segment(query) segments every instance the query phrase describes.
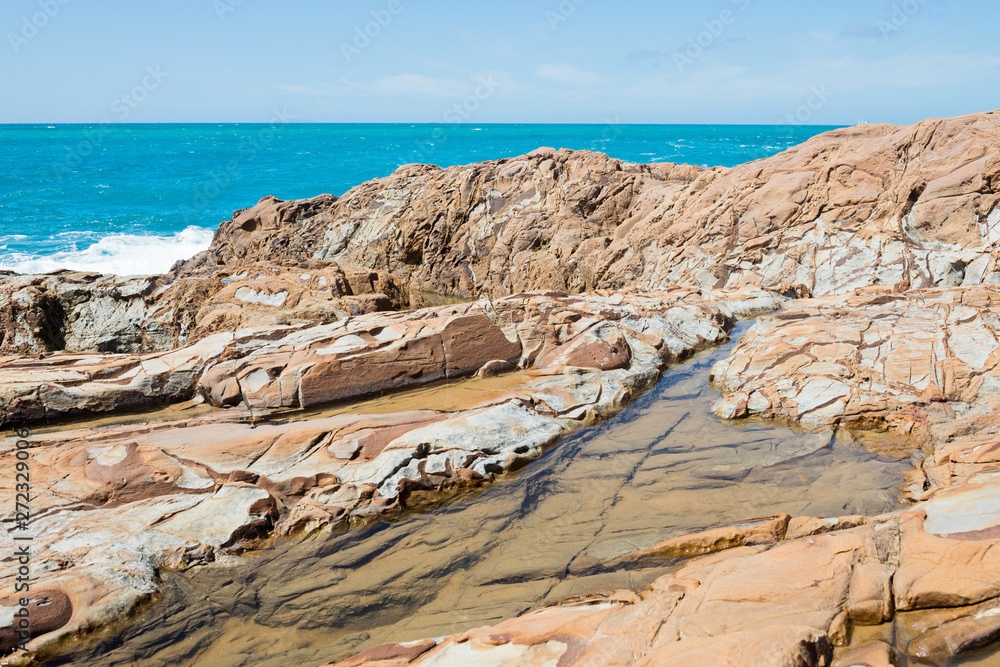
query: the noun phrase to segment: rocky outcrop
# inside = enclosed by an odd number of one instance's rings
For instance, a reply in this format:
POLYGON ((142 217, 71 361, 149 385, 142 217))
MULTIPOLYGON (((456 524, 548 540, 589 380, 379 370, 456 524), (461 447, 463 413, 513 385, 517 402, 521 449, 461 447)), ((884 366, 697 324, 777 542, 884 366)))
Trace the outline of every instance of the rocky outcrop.
POLYGON ((597 153, 542 149, 520 157, 441 170, 432 166, 406 165, 389 177, 362 184, 339 198, 328 195, 286 203, 269 196, 222 224, 209 251, 176 266, 169 275, 146 279, 115 279, 86 274, 10 277, 0 281, 0 352, 30 354, 64 351, 160 351, 236 326, 342 319, 351 314, 435 304, 437 294, 469 300, 540 290, 581 292, 632 287, 659 289, 676 284, 712 288, 757 285, 798 294, 830 294, 874 284, 926 287, 997 283, 996 245, 1000 240, 1000 160, 988 150, 1000 132, 997 114, 981 114, 952 119, 925 121, 911 127, 867 125, 828 132, 774 157, 729 169, 667 164, 633 165, 597 153))
POLYGON ((681 559, 682 566, 637 596, 627 590, 536 612, 504 623, 420 644, 420 652, 401 655, 393 645, 377 647, 337 665, 387 664, 379 656, 399 655, 392 664, 439 664, 472 659, 499 665, 568 664, 639 665, 735 664, 894 664, 898 655, 921 664, 943 665, 993 643, 1000 632, 996 613, 1000 589, 1000 562, 994 554, 1000 515, 1000 434, 995 394, 999 292, 987 287, 904 291, 868 288, 851 295, 790 301, 781 313, 762 316, 728 357, 714 366, 712 377, 725 394, 715 410, 727 420, 750 416, 778 418, 820 427, 842 424, 887 429, 919 437, 926 449, 903 494, 917 503, 879 517, 764 517, 674 538, 605 563, 611 569, 681 559))
MULTIPOLYGON (((627 164, 596 153, 543 149, 522 157, 447 169, 411 165, 346 193, 290 203, 267 198, 222 224, 210 250, 158 277, 115 278, 69 272, 0 278, 0 355, 0 425, 97 416, 102 423, 30 436, 33 569, 45 577, 27 604, 36 620, 28 661, 53 655, 93 630, 115 624, 160 590, 160 571, 223 560, 279 536, 345 528, 434 502, 456 488, 486 484, 525 465, 566 434, 608 417, 653 385, 666 365, 723 340, 735 319, 778 309, 783 298, 804 297, 758 323, 712 377, 725 394, 716 411, 724 419, 777 418, 824 430, 803 452, 831 443, 844 424, 916 436, 925 449, 904 490, 905 509, 879 516, 769 516, 676 536, 635 552, 582 558, 581 572, 668 562, 678 566, 646 591, 614 591, 445 638, 375 647, 341 664, 467 664, 888 664, 898 655, 938 665, 996 640, 1000 566, 993 547, 1000 532, 1000 424, 996 416, 1000 292, 981 285, 999 282, 1000 162, 993 151, 1000 116, 981 114, 906 126, 866 125, 828 132, 775 157, 731 169, 627 164), (362 400, 438 381, 481 387, 467 402, 446 409, 418 393, 400 394, 391 409, 362 400), (190 399, 190 404, 135 419, 116 414, 190 399)), ((12 570, 0 574, 0 652, 16 640, 12 570)), ((17 495, 16 438, 0 442, 0 490, 17 495)), ((720 485, 749 466, 734 462, 711 472, 720 485)), ((1 546, 13 554, 18 527, 9 522, 1 546)))
MULTIPOLYGON (((31 437, 33 566, 69 610, 61 624, 37 635, 30 646, 45 656, 82 629, 114 622, 158 590, 158 569, 205 563, 256 545, 269 536, 352 526, 407 507, 411 499, 450 488, 488 483, 494 476, 521 468, 563 435, 611 415, 653 385, 667 363, 724 340, 735 317, 777 307, 778 301, 766 291, 708 294, 680 289, 662 293, 577 296, 538 294, 396 314, 370 314, 327 325, 262 329, 210 336, 195 344, 164 355, 55 355, 39 362, 11 361, 2 368, 17 396, 3 397, 5 412, 25 419, 56 414, 81 414, 128 407, 148 388, 160 389, 160 398, 183 397, 197 384, 206 398, 220 406, 238 402, 239 408, 183 419, 140 420, 98 429, 67 430, 31 437), (388 413, 365 413, 363 406, 305 418, 287 411, 443 379, 456 379, 505 364, 530 369, 457 410, 443 411, 430 404, 388 413), (233 401, 228 394, 231 380, 237 382, 233 401)), ((0 461, 0 487, 13 498, 17 459, 8 455, 0 461)), ((0 585, 6 591, 16 574, 0 574, 0 585)), ((16 450, 15 437, 0 444, 8 454, 16 450)), ((15 531, 0 536, 11 550, 15 531)), ((13 597, 0 605, 17 606, 13 597)))
POLYGON ((394 278, 384 272, 351 270, 345 273, 335 264, 313 262, 287 268, 266 262, 236 267, 218 267, 175 275, 126 278, 67 272, 38 276, 8 276, 0 279, 0 354, 32 355, 62 352, 109 352, 130 353, 171 350, 218 332, 249 328, 336 321, 366 313, 391 310, 406 305, 394 278))
POLYGON ((857 295, 795 301, 780 315, 760 319, 730 357, 712 370, 716 381, 727 394, 716 409, 725 418, 757 414, 818 424, 853 423, 921 436, 927 453, 911 476, 904 495, 920 503, 898 516, 899 565, 892 567, 893 598, 896 610, 940 609, 913 617, 906 635, 892 643, 916 661, 944 665, 955 656, 991 644, 999 632, 994 617, 998 572, 991 553, 997 533, 992 517, 996 511, 999 425, 997 418, 997 314, 1000 309, 1000 292, 986 288, 955 288, 879 294, 870 288, 857 295))
POLYGON ((1000 379, 1000 292, 982 287, 880 293, 870 290, 856 296, 819 298, 790 302, 780 314, 761 317, 731 358, 713 368, 712 377, 719 389, 728 394, 717 412, 726 419, 758 414, 783 417, 812 426, 836 423, 887 421, 908 432, 927 422, 920 414, 929 411, 940 414, 939 421, 952 420, 956 414, 990 414, 1000 379))
POLYGON ((749 292, 707 301, 698 290, 681 289, 660 293, 574 297, 557 294, 527 294, 503 299, 399 313, 351 317, 326 325, 257 327, 212 335, 171 352, 136 355, 58 354, 41 359, 0 359, 0 425, 112 411, 144 409, 191 398, 197 392, 216 407, 243 405, 253 410, 308 408, 412 387, 440 380, 465 378, 482 369, 536 367, 541 373, 558 374, 568 367, 610 371, 632 367, 637 347, 655 354, 662 363, 672 360, 709 340, 714 342, 735 317, 773 309, 779 302, 768 292, 749 292))
MULTIPOLYGON (((854 566, 880 558, 875 529, 870 526, 852 531, 820 536, 807 543, 787 543, 766 551, 759 547, 744 547, 719 555, 691 561, 676 573, 661 578, 640 596, 630 591, 607 593, 563 606, 544 609, 507 622, 423 644, 418 654, 400 655, 393 664, 456 664, 462 660, 494 665, 552 665, 556 664, 647 665, 740 664, 808 665, 829 664, 833 645, 827 634, 832 626, 845 630, 846 614, 842 607, 852 586, 854 566)), ((394 646, 379 647, 335 664, 339 667, 387 664, 379 658, 397 653, 394 646)))
POLYGON ((588 152, 542 149, 521 157, 447 169, 409 164, 388 177, 360 185, 340 198, 326 196, 290 203, 267 198, 223 223, 209 251, 182 265, 182 269, 280 258, 284 261, 335 261, 344 266, 384 269, 400 275, 413 290, 472 297, 541 289, 581 292, 598 288, 657 287, 674 284, 714 287, 758 284, 781 290, 791 287, 817 295, 839 293, 865 285, 906 283, 915 288, 998 282, 997 245, 1000 240, 1000 158, 990 150, 1000 135, 1000 116, 994 113, 925 121, 913 126, 864 125, 827 132, 776 156, 730 169, 667 164, 636 165, 588 152))
POLYGON ((20 358, 0 359, 0 426, 118 411, 145 410, 194 397, 197 382, 207 364, 222 355, 231 343, 239 344, 240 338, 231 334, 219 334, 175 351, 145 355, 58 354, 41 360, 20 358))
POLYGON ((1000 324, 1000 291, 981 288, 915 291, 899 294, 866 294, 789 302, 784 313, 762 317, 728 359, 713 367, 713 378, 725 395, 715 408, 720 416, 731 419, 752 415, 776 417, 814 425, 837 423, 863 425, 916 436, 928 443, 929 453, 909 484, 907 495, 918 500, 943 488, 985 482, 996 468, 997 424, 998 342, 995 332, 1000 324))

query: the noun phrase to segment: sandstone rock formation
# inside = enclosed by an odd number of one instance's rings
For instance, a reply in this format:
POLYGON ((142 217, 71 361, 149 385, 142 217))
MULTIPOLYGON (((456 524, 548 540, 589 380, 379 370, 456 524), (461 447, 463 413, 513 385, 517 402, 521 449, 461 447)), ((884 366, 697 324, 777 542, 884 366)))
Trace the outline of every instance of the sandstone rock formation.
MULTIPOLYGON (((999 486, 993 482, 953 489, 899 514, 871 518, 858 527, 856 519, 831 523, 795 538, 786 533, 787 516, 773 538, 755 546, 724 546, 721 553, 687 561, 676 573, 662 577, 640 595, 622 590, 537 611, 501 624, 422 643, 380 646, 332 665, 354 667, 365 665, 482 664, 519 666, 564 664, 581 665, 831 665, 836 654, 839 664, 891 664, 892 648, 886 641, 868 643, 846 650, 854 628, 877 626, 893 619, 896 611, 934 610, 908 617, 909 658, 924 664, 943 664, 952 657, 993 641, 997 629, 998 561, 990 549, 999 524, 995 513, 999 486)), ((801 517, 794 522, 804 525, 818 521, 801 517)), ((715 541, 714 535, 704 535, 702 543, 715 541)))
MULTIPOLYGON (((895 664, 893 647, 883 640, 846 649, 855 629, 893 621, 896 611, 931 610, 904 618, 907 637, 900 647, 921 664, 944 664, 955 656, 992 642, 996 631, 996 564, 989 554, 996 522, 991 503, 999 487, 991 483, 955 489, 900 514, 863 520, 827 521, 804 517, 791 520, 800 526, 818 526, 794 536, 786 516, 778 533, 757 546, 721 546, 722 553, 690 560, 674 574, 662 577, 639 596, 626 590, 535 612, 499 625, 405 647, 381 646, 335 664, 339 666, 394 664, 448 664, 467 659, 495 665, 547 665, 562 660, 567 664, 620 665, 756 664, 805 665, 842 664, 895 664)), ((684 538, 690 543, 717 544, 716 534, 684 538)))
MULTIPOLYGON (((1000 421, 997 417, 998 339, 1000 211, 1000 117, 995 112, 908 126, 866 125, 828 132, 779 155, 732 169, 628 164, 595 153, 542 149, 522 157, 447 169, 411 165, 337 196, 283 203, 270 196, 221 225, 210 249, 159 277, 118 278, 68 272, 0 279, 0 426, 88 418, 31 437, 32 533, 44 586, 32 591, 33 652, 14 661, 45 660, 97 629, 113 626, 160 590, 160 571, 224 560, 280 536, 356 526, 519 469, 564 435, 612 415, 656 381, 665 365, 723 340, 734 320, 784 308, 762 319, 712 375, 722 392, 719 417, 787 420, 804 427, 868 429, 924 446, 902 495, 910 505, 881 516, 770 516, 721 525, 586 566, 624 568, 653 560, 678 566, 647 590, 608 592, 445 638, 375 647, 339 664, 653 665, 728 664, 822 665, 889 664, 897 657, 943 665, 1000 637, 1000 563, 994 549, 1000 530, 1000 421), (417 394, 399 395, 390 410, 361 400, 442 380, 482 387, 466 404, 442 407, 417 394), (172 404, 157 414, 123 415, 172 404)), ((0 653, 14 643, 12 570, 0 574, 0 653)), ((0 490, 16 495, 16 458, 0 456, 0 490)), ((4 552, 13 554, 15 527, 0 534, 4 552)), ((11 455, 17 438, 7 438, 0 451, 11 455)))
POLYGON ((210 250, 178 268, 182 269, 257 261, 335 261, 344 266, 385 269, 401 276, 413 290, 472 297, 541 289, 581 292, 597 288, 656 287, 679 284, 713 287, 759 284, 779 290, 792 287, 817 295, 839 293, 864 285, 907 283, 914 288, 995 283, 1000 279, 995 259, 1000 235, 1000 156, 992 149, 1000 135, 1000 113, 924 121, 913 126, 865 125, 827 132, 778 155, 730 169, 667 164, 631 165, 597 153, 544 149, 516 158, 445 169, 413 165, 355 188, 339 199, 328 195, 294 203, 267 198, 222 225, 210 250))
POLYGON ((797 421, 813 427, 846 424, 904 432, 923 441, 926 454, 904 492, 918 504, 881 517, 767 517, 675 538, 608 563, 608 567, 627 567, 653 559, 691 559, 638 596, 628 591, 540 611, 501 624, 427 642, 403 655, 394 645, 377 647, 337 665, 442 664, 471 660, 500 665, 586 664, 619 665, 758 664, 893 664, 897 656, 922 664, 942 665, 994 642, 1000 629, 995 610, 1000 593, 1000 564, 993 552, 1000 525, 1000 485, 997 481, 1000 425, 995 395, 999 291, 985 287, 902 291, 891 288, 867 288, 847 296, 832 296, 789 302, 781 313, 762 316, 728 358, 715 365, 712 376, 725 394, 716 411, 728 420, 753 415, 797 421))
POLYGON ((335 321, 359 314, 389 310, 406 305, 393 278, 384 272, 356 270, 344 272, 335 264, 314 262, 288 267, 265 262, 162 276, 123 278, 68 272, 37 276, 9 276, 0 278, 0 354, 31 355, 61 352, 116 352, 127 353, 170 350, 214 333, 244 328, 335 321))
POLYGON ((919 425, 916 411, 952 412, 947 418, 990 413, 1000 381, 1000 292, 981 287, 975 288, 926 290, 902 293, 868 291, 857 296, 816 298, 788 303, 782 313, 761 318, 730 359, 713 369, 713 381, 728 395, 719 408, 719 415, 728 418, 757 414, 784 417, 813 426, 838 422, 888 420, 908 431, 919 425))
POLYGON ((756 414, 819 424, 855 423, 918 435, 925 443, 926 456, 911 476, 905 495, 922 502, 897 517, 900 543, 899 563, 891 577, 896 610, 951 608, 917 618, 901 646, 914 659, 931 664, 945 664, 955 655, 992 643, 999 627, 993 618, 998 574, 991 553, 996 531, 991 519, 996 511, 996 475, 1000 468, 996 454, 1000 428, 997 416, 997 320, 1000 292, 983 287, 926 290, 898 293, 868 289, 851 296, 810 299, 789 303, 782 314, 761 318, 729 358, 712 369, 714 378, 726 394, 716 411, 727 419, 756 414))
POLYGON ((1000 134, 1000 116, 979 114, 960 118, 925 121, 910 128, 872 124, 828 132, 779 155, 731 169, 666 164, 632 165, 596 153, 543 149, 521 157, 442 170, 431 166, 406 165, 389 177, 365 183, 339 198, 328 195, 287 203, 268 197, 222 224, 209 251, 176 266, 168 276, 128 280, 77 274, 4 278, 0 283, 0 352, 25 353, 107 350, 125 352, 163 350, 233 326, 337 319, 360 312, 431 305, 427 293, 471 299, 539 290, 584 291, 635 286, 653 289, 679 284, 710 288, 759 284, 769 288, 822 295, 880 283, 923 287, 997 283, 996 243, 1000 241, 1000 160, 988 150, 1000 134))
POLYGON ((492 362, 538 367, 541 372, 557 374, 567 367, 610 371, 631 366, 633 349, 640 346, 668 362, 708 340, 718 340, 721 328, 732 324, 734 318, 772 310, 778 303, 768 292, 749 292, 707 303, 697 290, 682 289, 671 292, 579 298, 562 295, 530 295, 402 313, 349 318, 328 325, 294 326, 258 326, 229 333, 217 333, 170 352, 134 355, 58 354, 39 360, 16 358, 0 361, 0 425, 92 413, 144 408, 192 398, 196 390, 218 408, 239 404, 255 409, 306 408, 471 375, 492 362), (622 333, 635 326, 630 343, 622 333))
MULTIPOLYGON (((405 507, 411 495, 482 483, 526 464, 563 435, 614 413, 655 382, 666 363, 723 340, 735 317, 775 309, 779 302, 767 292, 701 294, 698 290, 680 289, 671 292, 578 297, 538 294, 395 314, 363 315, 329 325, 260 328, 212 336, 174 352, 143 355, 54 355, 41 361, 14 360, 2 364, 5 414, 22 422, 57 415, 79 415, 139 406, 142 398, 175 400, 189 396, 195 386, 216 406, 239 404, 238 408, 188 418, 59 431, 31 437, 34 568, 45 573, 46 590, 66 601, 62 622, 34 639, 31 647, 46 656, 83 629, 113 623, 158 590, 158 569, 205 563, 252 546, 272 535, 356 525, 405 507), (429 406, 382 415, 343 409, 339 415, 298 418, 289 408, 314 408, 334 401, 471 375, 491 363, 519 364, 530 371, 478 401, 449 412, 429 406)), ((0 488, 14 497, 16 458, 5 456, 0 488)), ((9 437, 0 447, 10 455, 17 439, 9 437)), ((16 607, 16 597, 0 599, 0 606, 16 607)), ((4 532, 0 539, 13 550, 12 533, 4 532)), ((0 575, 3 591, 14 582, 7 574, 0 575)))

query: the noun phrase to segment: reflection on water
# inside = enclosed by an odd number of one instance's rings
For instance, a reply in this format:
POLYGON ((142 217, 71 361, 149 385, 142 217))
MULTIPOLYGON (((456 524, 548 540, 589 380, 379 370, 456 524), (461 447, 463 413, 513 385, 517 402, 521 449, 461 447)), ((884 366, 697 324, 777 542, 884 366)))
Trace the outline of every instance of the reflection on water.
POLYGON ((946 640, 939 634, 936 641, 927 641, 928 636, 933 636, 940 626, 963 618, 968 619, 976 611, 987 611, 986 618, 990 613, 988 609, 997 607, 997 601, 991 600, 978 605, 966 607, 929 609, 896 613, 891 621, 877 626, 855 626, 852 632, 850 645, 838 652, 860 647, 874 641, 883 641, 894 647, 897 657, 896 664, 901 667, 999 667, 1000 662, 995 633, 989 633, 983 626, 978 629, 978 636, 987 640, 982 644, 966 641, 977 635, 976 631, 957 642, 957 633, 946 640))
POLYGON ((497 376, 473 377, 458 381, 440 381, 412 389, 391 393, 357 402, 335 404, 315 409, 278 412, 267 419, 273 422, 326 418, 346 414, 385 414, 408 411, 433 410, 447 412, 454 412, 500 400, 502 396, 532 380, 530 372, 517 371, 497 376))
POLYGON ((111 413, 48 419, 39 424, 32 424, 32 432, 36 434, 56 433, 86 429, 94 429, 135 424, 158 423, 195 419, 221 412, 200 399, 196 399, 170 405, 154 410, 138 410, 134 411, 122 410, 111 413))
POLYGON ((238 565, 165 575, 167 593, 121 634, 65 662, 76 664, 210 665, 214 666, 316 664, 381 643, 444 635, 500 620, 566 597, 614 588, 643 588, 667 569, 617 570, 601 566, 623 553, 650 546, 666 538, 725 522, 777 513, 818 516, 879 513, 895 508, 903 473, 911 463, 870 452, 829 432, 806 434, 764 424, 722 424, 709 410, 718 395, 706 384, 711 363, 726 355, 730 345, 670 371, 659 386, 607 424, 567 439, 517 476, 447 507, 349 532, 280 542, 274 548, 245 557, 238 565))

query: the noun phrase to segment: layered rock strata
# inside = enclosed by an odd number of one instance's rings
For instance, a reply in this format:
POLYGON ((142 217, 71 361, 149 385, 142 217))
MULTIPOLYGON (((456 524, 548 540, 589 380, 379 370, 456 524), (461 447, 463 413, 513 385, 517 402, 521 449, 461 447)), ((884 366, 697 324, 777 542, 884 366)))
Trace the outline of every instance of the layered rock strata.
MULTIPOLYGON (((867 519, 849 517, 839 520, 782 517, 755 525, 728 529, 732 536, 742 532, 741 540, 720 542, 718 531, 683 538, 685 554, 720 552, 690 560, 637 595, 630 591, 608 592, 533 612, 500 624, 444 638, 402 645, 382 645, 331 665, 338 667, 473 664, 532 666, 553 665, 649 666, 726 665, 866 665, 872 667, 896 664, 895 649, 883 639, 863 641, 847 649, 853 633, 894 620, 896 613, 928 610, 895 620, 909 659, 919 664, 943 665, 956 656, 993 642, 1000 627, 997 615, 1000 586, 1000 561, 991 548, 998 525, 995 513, 1000 484, 990 483, 952 488, 902 513, 867 519)), ((659 548, 674 555, 680 540, 659 548)), ((885 639, 898 643, 889 628, 885 639)))
POLYGON ((634 322, 636 339, 668 362, 695 343, 672 332, 689 330, 697 322, 705 322, 704 339, 714 340, 719 327, 732 322, 733 313, 747 315, 772 309, 779 303, 769 292, 750 292, 709 305, 698 290, 681 289, 670 292, 578 298, 557 294, 535 294, 407 312, 347 318, 327 325, 263 326, 211 335, 193 344, 161 354, 57 354, 41 359, 0 359, 0 425, 92 413, 139 409, 191 398, 196 392, 218 408, 242 404, 252 409, 306 408, 471 375, 493 361, 491 368, 549 368, 576 365, 607 371, 630 367, 632 354, 623 333, 634 322), (647 314, 665 318, 645 321, 647 314))
POLYGON ((731 418, 757 414, 782 417, 811 426, 837 423, 888 421, 905 432, 926 430, 928 413, 936 414, 939 422, 967 419, 992 413, 1000 375, 1000 291, 978 288, 924 290, 900 293, 867 289, 857 295, 800 300, 788 303, 784 312, 760 318, 729 360, 713 368, 712 379, 727 396, 717 411, 722 417, 731 418))
POLYGON ((636 165, 584 151, 542 149, 521 157, 449 168, 409 164, 388 177, 364 183, 343 195, 284 202, 268 196, 221 225, 209 250, 156 278, 120 279, 84 274, 6 277, 0 281, 0 353, 33 354, 66 351, 163 351, 219 331, 261 324, 330 321, 365 312, 432 305, 439 294, 468 300, 541 290, 580 292, 633 287, 657 289, 676 284, 713 288, 756 285, 797 294, 833 294, 872 284, 900 284, 916 288, 997 283, 1000 277, 996 261, 1000 230, 1000 159, 990 149, 1000 135, 1000 115, 978 114, 959 118, 930 120, 912 126, 866 125, 827 132, 779 155, 730 169, 668 164, 636 165))
POLYGON ((471 297, 547 289, 581 292, 598 288, 659 287, 675 284, 715 287, 760 284, 779 291, 789 287, 816 295, 833 294, 868 285, 906 283, 915 288, 995 283, 1000 279, 996 261, 1000 230, 1000 155, 992 149, 1000 135, 1000 113, 923 121, 913 126, 863 125, 827 132, 778 155, 730 169, 668 164, 637 165, 584 151, 541 149, 521 157, 448 168, 408 164, 388 177, 366 183, 338 198, 327 195, 308 200, 285 202, 269 197, 223 223, 210 249, 177 270, 254 261, 335 261, 345 266, 383 269, 397 274, 414 290, 471 297))
POLYGON ((916 434, 927 452, 904 492, 917 503, 888 515, 872 517, 766 517, 676 538, 606 564, 611 568, 680 558, 681 566, 638 595, 624 590, 538 611, 496 626, 417 644, 380 646, 335 664, 344 666, 478 663, 501 665, 689 665, 694 664, 887 665, 904 658, 911 664, 945 665, 993 643, 1000 634, 1000 559, 994 550, 1000 530, 1000 425, 993 386, 998 376, 995 329, 1000 291, 980 287, 913 291, 863 290, 857 295, 790 301, 782 313, 762 316, 728 358, 714 366, 713 376, 725 394, 716 411, 727 420, 755 415, 821 426, 852 424, 916 434))
POLYGON ((391 275, 384 272, 360 270, 343 271, 337 264, 314 262, 285 267, 268 261, 255 264, 210 268, 163 276, 117 277, 64 271, 46 275, 0 277, 0 355, 46 355, 58 352, 110 352, 129 353, 171 350, 218 332, 252 327, 339 321, 351 316, 403 307, 409 304, 391 275))
MULTIPOLYGON (((734 318, 776 308, 779 301, 767 292, 704 294, 696 290, 681 289, 657 293, 574 297, 541 293, 401 314, 364 315, 331 325, 268 328, 213 336, 166 355, 56 355, 35 363, 15 360, 0 366, 14 392, 3 397, 5 410, 22 421, 57 414, 86 413, 132 405, 139 387, 157 387, 164 399, 186 396, 196 384, 206 399, 220 406, 238 402, 241 407, 182 420, 145 422, 39 434, 28 439, 33 484, 31 532, 36 555, 31 566, 45 584, 45 599, 58 601, 60 623, 35 636, 30 646, 43 656, 105 624, 115 622, 158 590, 158 569, 210 562, 255 545, 272 535, 351 526, 406 507, 412 495, 486 482, 524 465, 565 434, 614 413, 654 383, 667 363, 724 340, 734 318), (426 407, 380 414, 354 410, 302 419, 289 410, 445 379, 517 368, 529 369, 515 381, 452 412, 426 407), (73 407, 61 412, 53 396, 73 407), (46 388, 33 396, 26 389, 33 385, 46 388)), ((16 458, 4 455, 0 473, 5 492, 14 497, 16 458)), ((17 527, 10 525, 1 538, 11 551, 17 527)), ((11 612, 18 602, 12 595, 0 601, 11 612)), ((15 437, 0 445, 10 455, 16 448, 15 437)), ((13 589, 12 573, 0 580, 3 590, 13 589)))
MULTIPOLYGON (((0 424, 26 423, 145 409, 194 397, 202 413, 35 435, 30 440, 36 567, 46 585, 32 591, 35 657, 44 657, 123 617, 159 589, 158 569, 220 560, 278 534, 348 526, 415 505, 421 494, 484 483, 529 461, 560 436, 613 413, 656 380, 664 364, 721 340, 733 318, 778 308, 777 296, 812 296, 761 322, 713 375, 726 394, 717 411, 726 419, 774 417, 810 426, 886 428, 922 439, 926 454, 904 492, 917 505, 882 517, 768 517, 668 541, 605 565, 622 567, 651 559, 684 561, 646 592, 614 592, 445 639, 377 647, 343 664, 830 664, 886 664, 899 654, 938 665, 996 639, 1000 568, 992 552, 997 533, 996 291, 976 286, 999 282, 1000 160, 994 150, 1000 119, 995 113, 898 126, 865 125, 828 132, 772 158, 731 169, 629 164, 594 153, 544 149, 516 158, 447 169, 410 165, 337 197, 288 202, 267 198, 223 223, 209 250, 157 277, 116 278, 70 272, 0 278, 0 355, 0 424), (527 373, 451 411, 421 404, 393 411, 320 410, 327 403, 517 368, 527 373), (485 299, 406 313, 377 312, 479 297, 485 299), (708 290, 762 284, 767 291, 710 294, 708 290)), ((14 595, 0 600, 0 648, 12 647, 14 595)), ((16 464, 8 455, 0 465, 12 498, 16 464)), ((3 548, 14 553, 10 521, 3 548)))

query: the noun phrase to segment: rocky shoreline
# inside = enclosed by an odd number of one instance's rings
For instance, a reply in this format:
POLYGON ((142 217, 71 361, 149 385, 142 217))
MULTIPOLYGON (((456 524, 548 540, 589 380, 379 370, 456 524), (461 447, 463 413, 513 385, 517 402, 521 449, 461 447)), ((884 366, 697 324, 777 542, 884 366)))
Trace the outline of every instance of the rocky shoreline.
MULTIPOLYGON (((621 558, 616 568, 644 558, 681 558, 680 566, 645 592, 607 592, 449 638, 376 647, 336 664, 660 665, 665 664, 885 665, 896 659, 937 665, 990 644, 999 636, 1000 562, 994 554, 1000 513, 995 392, 1000 372, 999 270, 1000 162, 995 147, 1000 114, 982 114, 903 127, 862 126, 826 133, 780 155, 733 169, 628 164, 594 153, 543 149, 519 158, 446 169, 410 165, 344 194, 289 203, 267 198, 222 224, 210 249, 163 276, 121 278, 72 273, 0 277, 0 426, 38 431, 0 441, 7 455, 28 441, 32 489, 33 574, 31 651, 8 658, 9 665, 44 661, 127 617, 159 591, 159 573, 232 558, 273 538, 361 525, 457 487, 480 485, 527 465, 567 434, 603 421, 653 386, 667 366, 725 340, 735 321, 761 316, 730 356, 713 368, 721 419, 780 419, 811 428, 847 426, 922 441, 925 455, 902 489, 908 508, 881 516, 768 517, 679 538, 621 558), (368 415, 350 408, 367 398, 441 382, 474 383, 493 377, 491 389, 459 406, 409 405, 368 415)), ((15 647, 15 568, 0 576, 0 650, 15 647)), ((0 485, 14 499, 18 459, 5 455, 0 485)), ((5 553, 14 553, 16 524, 9 515, 3 535, 5 553)))
POLYGON ((988 324, 1000 292, 983 287, 830 297, 788 302, 780 314, 761 317, 729 358, 717 363, 712 375, 726 393, 715 409, 722 418, 739 419, 753 414, 820 425, 861 421, 867 426, 920 437, 928 453, 903 490, 914 504, 903 511, 872 517, 773 517, 670 540, 622 561, 654 557, 694 558, 640 594, 621 590, 530 614, 507 623, 417 645, 377 647, 336 665, 444 664, 475 659, 511 664, 553 664, 564 657, 572 664, 661 665, 665 664, 888 665, 905 658, 909 664, 939 665, 993 643, 1000 629, 996 608, 1000 589, 1000 561, 995 553, 1000 505, 997 408, 994 390, 997 343, 988 324))
MULTIPOLYGON (((248 549, 271 537, 360 525, 405 508, 411 495, 482 484, 526 465, 561 437, 613 415, 655 383, 666 364, 723 341, 737 317, 775 309, 778 300, 764 291, 707 294, 680 288, 671 292, 577 297, 535 294, 392 314, 363 315, 329 325, 259 329, 211 336, 174 352, 139 355, 56 354, 40 360, 16 359, 0 365, 7 394, 7 418, 20 424, 142 407, 146 398, 188 399, 195 391, 212 412, 190 418, 40 433, 28 441, 35 481, 31 532, 38 555, 32 565, 48 587, 41 592, 67 608, 64 624, 32 642, 41 657, 78 638, 80 629, 112 624, 158 591, 158 568, 187 568, 248 549), (298 419, 303 410, 439 381, 511 372, 520 367, 528 370, 509 386, 457 410, 422 409, 298 419)), ((2 467, 5 491, 14 497, 17 460, 9 457, 2 467)), ((16 436, 0 443, 8 451, 14 451, 16 436)), ((11 595, 0 603, 11 608, 17 600, 11 595)), ((13 589, 14 575, 2 584, 13 589)))

